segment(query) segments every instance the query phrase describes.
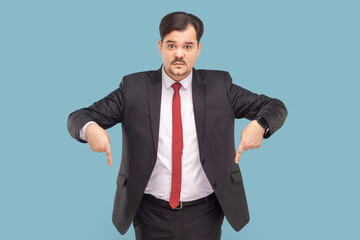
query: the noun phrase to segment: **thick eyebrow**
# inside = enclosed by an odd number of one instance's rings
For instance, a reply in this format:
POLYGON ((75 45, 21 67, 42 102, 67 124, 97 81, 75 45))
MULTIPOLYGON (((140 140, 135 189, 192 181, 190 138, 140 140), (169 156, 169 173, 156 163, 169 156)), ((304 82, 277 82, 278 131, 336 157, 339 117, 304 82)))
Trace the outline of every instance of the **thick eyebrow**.
MULTIPOLYGON (((166 43, 176 43, 176 41, 171 40, 167 40, 166 43)), ((186 42, 185 43, 185 44, 190 45, 194 45, 194 43, 190 41, 186 42)))

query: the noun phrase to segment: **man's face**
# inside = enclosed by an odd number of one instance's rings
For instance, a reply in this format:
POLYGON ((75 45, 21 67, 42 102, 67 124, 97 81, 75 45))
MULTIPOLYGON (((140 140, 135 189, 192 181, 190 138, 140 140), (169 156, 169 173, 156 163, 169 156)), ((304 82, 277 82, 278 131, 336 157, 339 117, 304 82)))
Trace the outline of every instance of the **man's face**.
POLYGON ((158 42, 160 54, 162 55, 162 59, 165 71, 174 81, 179 81, 187 77, 190 73, 192 68, 193 68, 198 57, 202 46, 201 43, 198 44, 196 36, 196 32, 193 26, 189 25, 184 31, 173 31, 166 35, 163 40, 158 42))

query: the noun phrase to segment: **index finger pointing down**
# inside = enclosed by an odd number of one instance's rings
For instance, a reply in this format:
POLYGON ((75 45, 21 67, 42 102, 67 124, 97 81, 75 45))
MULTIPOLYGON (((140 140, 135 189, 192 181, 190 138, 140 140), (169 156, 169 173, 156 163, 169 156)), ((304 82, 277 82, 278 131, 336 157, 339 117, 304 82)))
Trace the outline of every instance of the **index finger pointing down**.
POLYGON ((107 156, 108 160, 108 165, 111 166, 112 164, 112 156, 111 152, 110 143, 108 143, 108 145, 106 147, 105 152, 107 156))

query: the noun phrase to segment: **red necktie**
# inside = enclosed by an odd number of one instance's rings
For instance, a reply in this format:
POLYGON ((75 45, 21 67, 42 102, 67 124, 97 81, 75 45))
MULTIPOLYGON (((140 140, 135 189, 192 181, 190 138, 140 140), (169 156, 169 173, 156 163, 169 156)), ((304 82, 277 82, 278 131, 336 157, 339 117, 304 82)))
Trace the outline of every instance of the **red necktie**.
POLYGON ((182 85, 179 83, 174 83, 172 86, 174 90, 173 101, 173 106, 172 113, 173 111, 172 124, 172 130, 173 128, 172 135, 172 182, 170 198, 169 205, 174 209, 179 205, 181 188, 181 160, 183 145, 183 136, 181 114, 181 105, 179 91, 182 85))

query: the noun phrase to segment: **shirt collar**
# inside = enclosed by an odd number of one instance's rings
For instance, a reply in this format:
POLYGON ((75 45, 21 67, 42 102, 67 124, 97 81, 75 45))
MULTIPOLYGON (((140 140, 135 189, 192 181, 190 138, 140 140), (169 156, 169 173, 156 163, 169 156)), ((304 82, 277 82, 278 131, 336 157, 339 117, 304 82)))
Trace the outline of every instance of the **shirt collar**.
POLYGON ((191 70, 190 74, 185 78, 180 81, 176 81, 169 77, 166 73, 163 65, 162 70, 162 80, 167 88, 169 89, 170 88, 172 84, 177 82, 181 83, 183 88, 186 90, 190 85, 192 81, 192 75, 193 71, 191 70))

